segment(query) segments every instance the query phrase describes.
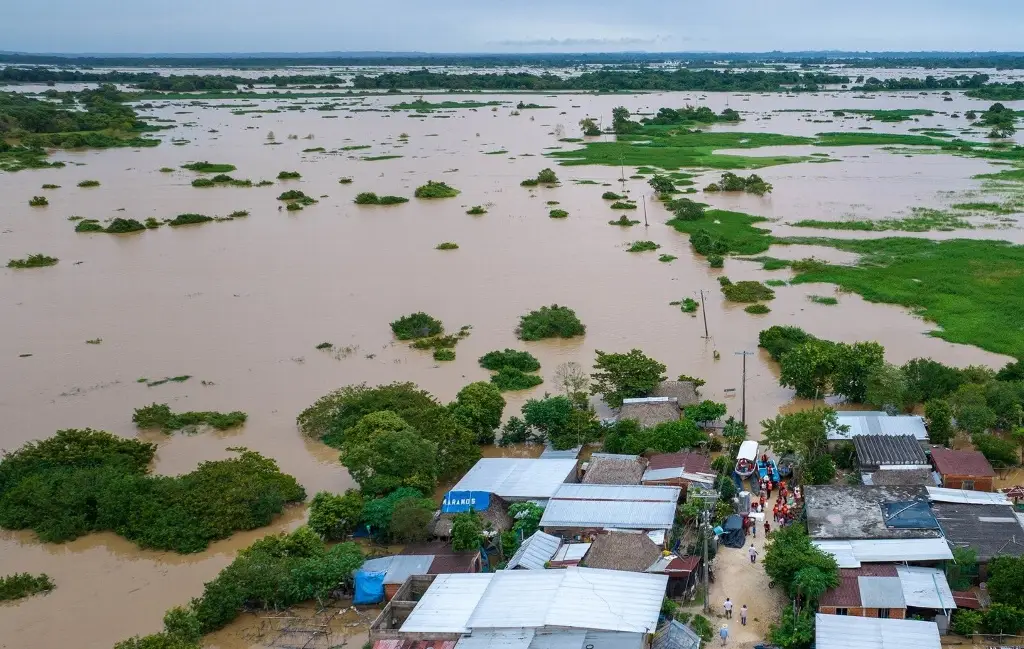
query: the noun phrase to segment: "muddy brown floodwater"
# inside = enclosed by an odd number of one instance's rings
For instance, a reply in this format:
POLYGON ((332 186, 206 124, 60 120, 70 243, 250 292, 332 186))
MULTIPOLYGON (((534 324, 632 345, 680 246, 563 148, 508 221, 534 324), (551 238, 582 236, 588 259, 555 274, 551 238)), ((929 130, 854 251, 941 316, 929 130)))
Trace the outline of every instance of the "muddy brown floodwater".
MULTIPOLYGON (((740 364, 739 351, 757 351, 757 332, 772 324, 793 324, 835 341, 878 340, 894 363, 925 355, 956 365, 1005 363, 1002 357, 928 336, 931 326, 901 309, 842 294, 838 307, 810 303, 807 295, 836 293, 832 286, 801 285, 779 289, 768 316, 751 316, 721 298, 716 277, 725 271, 733 280, 787 278, 788 271, 764 272, 757 263, 730 260, 721 272, 694 258, 686 238, 665 225, 666 212, 647 201, 649 227, 615 228, 600 185, 575 185, 579 178, 618 185, 618 167, 556 167, 562 186, 529 190, 518 182, 553 164, 541 154, 560 145, 558 132, 571 137, 583 115, 605 116, 619 103, 636 110, 697 103, 757 112, 736 128, 802 134, 864 126, 865 120, 823 125, 772 110, 925 107, 948 111, 985 108, 987 102, 938 97, 854 99, 848 97, 663 93, 632 97, 562 95, 529 99, 557 107, 510 115, 513 105, 411 116, 404 112, 292 111, 236 115, 225 109, 168 102, 144 114, 179 121, 157 149, 58 153, 68 167, 0 175, 0 261, 39 252, 61 258, 58 266, 26 271, 0 270, 0 419, 0 446, 9 450, 67 427, 93 427, 136 438, 131 410, 156 401, 187 410, 243 410, 250 415, 244 428, 224 433, 160 436, 155 472, 171 474, 190 471, 201 461, 229 457, 228 447, 245 446, 274 458, 310 491, 341 491, 353 484, 329 447, 302 438, 293 424, 299 411, 332 389, 358 382, 413 381, 446 401, 468 382, 488 379, 475 360, 487 351, 508 347, 527 348, 541 360, 545 385, 506 397, 513 415, 526 399, 544 394, 558 364, 573 360, 589 368, 595 350, 626 351, 635 347, 668 364, 669 374, 705 377, 704 396, 723 401, 739 416, 740 364), (472 324, 472 335, 458 345, 456 362, 440 364, 390 337, 389 321, 419 309, 441 318, 450 330, 472 324), (245 208, 249 218, 127 235, 77 234, 67 216, 165 218, 188 212, 223 215, 245 208), (581 340, 523 344, 512 333, 521 314, 552 302, 573 307, 589 329, 581 340), (235 178, 272 179, 282 170, 300 171, 303 179, 263 188, 193 188, 191 171, 158 172, 197 159, 236 164, 235 178), (428 179, 442 180, 463 191, 459 198, 360 208, 351 201, 361 191, 408 196, 428 179), (299 213, 280 212, 276 195, 293 187, 321 200, 299 213), (668 302, 698 295, 704 289, 710 338, 704 339, 703 318, 683 314, 668 302), (659 264, 656 253, 626 254, 628 242, 650 238, 678 260, 659 264), (26 206, 44 182, 58 184, 44 209, 26 206), (305 148, 372 145, 340 154, 302 153, 305 148), (184 374, 191 380, 151 387, 136 381, 184 374), (547 201, 558 201, 570 218, 549 220, 547 201), (346 351, 331 354, 313 348, 325 340, 346 351), (464 213, 477 204, 489 206, 482 218, 464 213), (457 251, 435 251, 441 241, 457 241, 457 251), (82 179, 100 180, 98 189, 76 188, 82 179), (404 157, 370 162, 360 157, 388 154, 404 157), (266 145, 271 130, 280 145, 266 145)), ((193 557, 143 551, 111 534, 97 534, 62 545, 46 545, 23 533, 0 534, 0 572, 47 572, 58 586, 51 594, 0 607, 0 648, 58 648, 105 649, 127 636, 158 631, 165 609, 188 601, 253 538, 302 524, 305 510, 296 507, 270 527, 234 536, 193 557)), ((944 156, 905 157, 870 148, 834 151, 843 163, 786 165, 761 172, 776 188, 768 198, 707 196, 712 204, 785 219, 824 218, 850 212, 883 216, 918 204, 939 207, 952 200, 944 191, 979 188, 968 176, 990 168, 976 161, 944 156)), ((792 392, 777 386, 777 368, 759 351, 748 360, 747 419, 759 435, 758 422, 792 402, 792 392)), ((850 259, 832 250, 791 247, 771 251, 774 256, 850 259)), ((938 116, 883 129, 899 131, 950 121, 938 116)), ((625 183, 633 197, 650 190, 642 179, 625 183)), ((388 106, 394 97, 364 100, 362 109, 388 106)))

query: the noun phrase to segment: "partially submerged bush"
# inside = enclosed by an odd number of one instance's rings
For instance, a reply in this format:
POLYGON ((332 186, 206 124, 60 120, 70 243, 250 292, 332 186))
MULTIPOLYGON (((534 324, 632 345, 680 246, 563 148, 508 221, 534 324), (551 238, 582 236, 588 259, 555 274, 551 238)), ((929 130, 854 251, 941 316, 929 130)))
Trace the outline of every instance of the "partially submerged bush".
POLYGON ((635 203, 619 201, 614 203, 610 207, 613 209, 623 209, 627 210, 632 209, 637 209, 637 205, 635 203))
POLYGON ((289 171, 280 171, 277 177, 278 180, 282 180, 297 179, 301 178, 301 174, 299 172, 289 171))
POLYGON ((47 198, 42 196, 33 196, 28 202, 29 206, 36 207, 42 206, 46 206, 49 204, 47 198))
POLYGON ((508 367, 517 369, 523 372, 531 372, 538 371, 541 366, 538 360, 529 352, 507 348, 502 351, 494 351, 490 352, 479 358, 479 363, 483 368, 494 371, 499 371, 503 368, 508 367))
POLYGON ((343 177, 339 179, 339 184, 351 184, 353 181, 353 179, 349 177, 343 177))
POLYGON ((442 322, 423 312, 417 312, 397 319, 389 324, 395 336, 400 340, 411 340, 440 335, 444 330, 442 322))
POLYGON ((560 219, 568 217, 568 212, 566 210, 558 209, 553 209, 549 211, 549 218, 560 219))
POLYGON ((624 214, 618 219, 614 220, 610 220, 608 223, 611 225, 626 227, 630 227, 636 225, 641 222, 637 220, 631 220, 624 214))
POLYGON ((360 205, 383 205, 398 204, 408 202, 409 199, 403 197, 390 195, 380 196, 372 192, 361 192, 355 197, 354 202, 360 205))
POLYGON ((59 185, 46 183, 48 184, 43 184, 41 188, 44 189, 59 189, 60 187, 59 185))
POLYGON ((503 367, 495 374, 491 376, 491 381, 501 392, 510 391, 524 390, 534 387, 543 383, 543 379, 539 375, 526 373, 514 367, 503 367))
POLYGON ((550 307, 544 306, 521 317, 520 322, 516 330, 516 336, 523 340, 532 341, 556 337, 567 338, 585 334, 586 329, 573 310, 553 303, 550 307))
POLYGON ((680 303, 680 307, 682 311, 688 313, 692 313, 696 311, 699 307, 699 303, 692 298, 684 298, 680 303))
POLYGON ((625 198, 625 196, 609 191, 607 191, 602 194, 601 198, 607 200, 611 200, 615 201, 620 200, 625 198))
POLYGON ((83 188, 87 188, 96 187, 100 186, 100 182, 96 180, 84 180, 79 182, 77 186, 83 188))
POLYGON ((661 246, 652 241, 648 241, 639 241, 633 242, 626 252, 639 252, 658 250, 661 246))
POLYGON ((665 254, 661 254, 658 259, 659 262, 668 263, 677 259, 677 257, 673 255, 665 254))
POLYGON ((744 311, 750 314, 768 314, 771 310, 770 308, 763 304, 758 303, 747 306, 744 311))
POLYGON ((11 601, 21 599, 33 595, 53 590, 55 585, 46 574, 33 575, 28 573, 15 573, 0 578, 0 601, 11 601))
POLYGON ((558 179, 556 173, 550 168, 546 168, 538 173, 537 180, 539 183, 546 184, 553 184, 558 183, 558 179))
POLYGON ((166 221, 167 225, 174 227, 184 225, 205 223, 214 220, 213 218, 205 215, 192 213, 187 213, 183 214, 180 214, 173 219, 166 221))
POLYGON ((439 349, 435 349, 433 353, 433 359, 437 361, 447 362, 448 361, 454 361, 456 358, 456 354, 454 350, 447 348, 443 348, 439 349))
POLYGON ((454 250, 459 248, 458 244, 454 242, 443 242, 434 247, 438 250, 454 250))
POLYGON ((469 209, 466 213, 469 215, 482 215, 487 213, 487 210, 483 206, 477 205, 469 209))
POLYGON ((246 413, 239 411, 224 413, 210 411, 173 413, 167 404, 154 404, 135 409, 132 419, 139 429, 158 429, 165 433, 169 433, 186 428, 193 428, 204 424, 220 430, 225 430, 243 425, 247 418, 246 413))
POLYGON ((717 254, 711 254, 706 257, 711 268, 724 268, 724 256, 717 254))
POLYGON ((745 303, 750 303, 774 299, 775 295, 772 289, 757 281, 741 281, 721 286, 721 290, 729 301, 745 303))
POLYGON ((290 190, 285 192, 284 192, 277 197, 277 200, 294 202, 303 205, 309 205, 317 203, 318 201, 306 195, 300 190, 290 190))
POLYGON ((42 254, 30 254, 26 259, 11 259, 6 266, 10 268, 22 269, 52 266, 57 264, 60 259, 42 254))
MULTIPOLYGON (((202 173, 227 173, 236 170, 236 166, 230 164, 218 163, 211 163, 207 161, 187 163, 180 168, 202 173)), ((172 169, 164 168, 169 171, 173 171, 172 169)))
POLYGON ((731 172, 724 172, 720 183, 710 185, 704 190, 711 192, 721 191, 736 192, 748 192, 760 196, 771 192, 773 188, 771 184, 766 182, 756 174, 752 174, 745 178, 737 175, 731 172))
POLYGON ((416 198, 428 199, 445 198, 449 198, 457 196, 460 192, 443 182, 429 180, 426 185, 422 185, 416 189, 414 194, 416 198))

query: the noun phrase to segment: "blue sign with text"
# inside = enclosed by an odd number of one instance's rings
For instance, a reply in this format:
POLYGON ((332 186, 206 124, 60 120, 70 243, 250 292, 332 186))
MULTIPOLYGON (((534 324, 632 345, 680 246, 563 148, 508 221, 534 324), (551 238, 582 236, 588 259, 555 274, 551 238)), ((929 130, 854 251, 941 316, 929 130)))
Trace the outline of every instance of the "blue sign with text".
POLYGON ((467 512, 471 510, 482 511, 488 509, 490 496, 490 492, 474 491, 449 491, 444 497, 441 506, 442 513, 456 513, 467 512))

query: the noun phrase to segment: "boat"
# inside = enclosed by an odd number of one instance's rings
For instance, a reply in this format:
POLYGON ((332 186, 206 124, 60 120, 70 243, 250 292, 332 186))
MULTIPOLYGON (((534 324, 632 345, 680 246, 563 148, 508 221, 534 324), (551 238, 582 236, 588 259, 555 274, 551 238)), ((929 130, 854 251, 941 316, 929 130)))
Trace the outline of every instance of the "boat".
POLYGON ((741 443, 738 453, 735 466, 735 471, 741 478, 746 478, 752 475, 757 467, 757 458, 758 444, 756 441, 748 440, 741 443))
POLYGON ((766 462, 761 460, 757 460, 757 468, 759 477, 763 479, 767 477, 775 484, 778 484, 780 480, 780 472, 774 459, 769 458, 766 462))

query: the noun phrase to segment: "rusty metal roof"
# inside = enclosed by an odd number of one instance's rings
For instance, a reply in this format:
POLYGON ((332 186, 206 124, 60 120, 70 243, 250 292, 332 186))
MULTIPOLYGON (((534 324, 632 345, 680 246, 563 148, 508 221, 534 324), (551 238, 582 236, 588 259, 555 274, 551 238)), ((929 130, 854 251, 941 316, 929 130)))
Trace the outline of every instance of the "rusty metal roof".
POLYGON ((938 472, 944 475, 983 477, 994 477, 995 473, 991 465, 980 451, 955 450, 940 448, 934 448, 931 453, 933 462, 938 472))

